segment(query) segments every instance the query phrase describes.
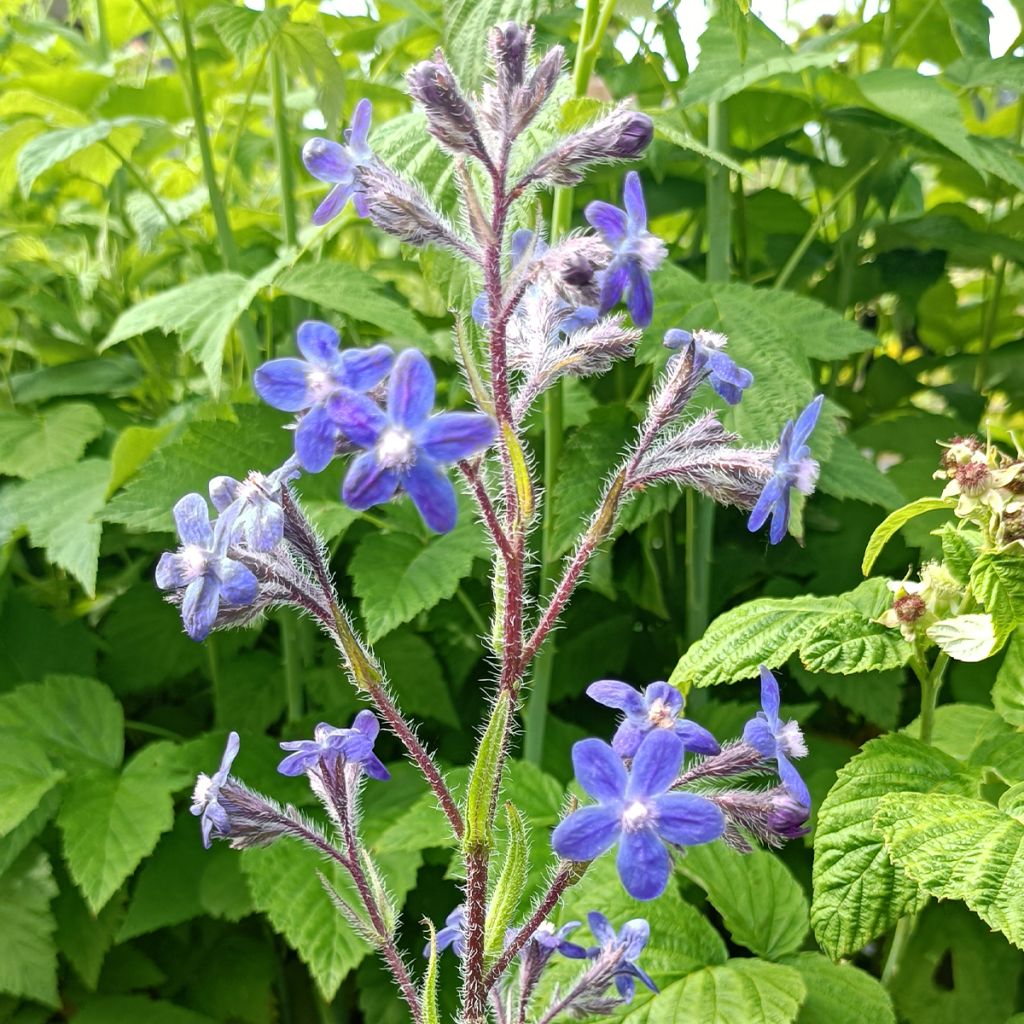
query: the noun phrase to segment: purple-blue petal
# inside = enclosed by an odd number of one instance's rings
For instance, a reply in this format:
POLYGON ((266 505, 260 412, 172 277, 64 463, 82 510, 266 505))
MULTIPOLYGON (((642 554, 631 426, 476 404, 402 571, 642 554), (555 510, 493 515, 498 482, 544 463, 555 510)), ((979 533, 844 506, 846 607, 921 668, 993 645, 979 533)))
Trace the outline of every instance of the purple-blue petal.
POLYGON ((220 594, 225 603, 238 607, 244 607, 250 605, 255 600, 258 593, 258 582, 250 569, 238 562, 230 559, 222 559, 220 568, 221 586, 220 594))
POLYGON ((660 992, 659 988, 650 976, 638 965, 634 963, 631 965, 633 975, 645 985, 649 989, 655 993, 660 992))
POLYGON ((366 449, 372 448, 377 442, 388 423, 387 416, 373 400, 360 392, 345 388, 339 390, 328 400, 326 408, 331 419, 343 435, 355 444, 366 449))
POLYGON ((629 777, 620 758, 606 742, 596 738, 587 738, 574 744, 572 750, 572 761, 577 782, 589 795, 603 803, 619 801, 625 796, 629 777))
POLYGON ((628 265, 629 291, 627 304, 634 324, 639 327, 648 327, 653 317, 654 298, 649 275, 645 269, 636 261, 631 261, 628 265))
POLYGON ((756 749, 761 756, 767 758, 772 758, 776 756, 778 744, 773 730, 763 715, 761 714, 746 723, 743 733, 743 740, 756 749))
POLYGON ((280 774, 291 777, 302 775, 307 771, 317 767, 320 756, 320 751, 317 745, 306 740, 303 744, 303 749, 287 756, 278 764, 277 770, 280 774))
POLYGON ((417 430, 417 442, 428 457, 444 463, 453 463, 477 453, 491 444, 495 436, 495 423, 490 417, 480 413, 459 412, 437 414, 429 419, 417 430))
POLYGON ((647 798, 665 792, 677 777, 684 754, 683 742, 673 732, 662 729, 654 729, 644 739, 634 757, 626 794, 627 798, 647 798))
POLYGON ((392 470, 387 469, 380 464, 373 452, 367 452, 354 459, 351 463, 343 483, 341 494, 343 501, 352 508, 358 511, 363 511, 375 505, 386 502, 393 497, 398 485, 398 475, 392 470))
POLYGON ((621 722, 612 740, 612 747, 616 754, 623 758, 633 758, 645 736, 650 732, 653 727, 651 723, 645 720, 643 725, 639 725, 627 719, 621 722))
POLYGON ((338 427, 323 404, 314 405, 302 418, 295 431, 294 444, 295 453, 304 469, 312 473, 317 473, 326 468, 334 458, 338 427))
POLYGON ((379 781, 388 781, 391 777, 389 771, 383 763, 374 753, 371 752, 360 760, 363 769, 369 777, 379 781))
POLYGON ((657 814, 655 829, 668 842, 680 845, 697 845, 713 841, 722 835, 725 825, 724 815, 716 805, 703 797, 691 793, 671 792, 659 796, 653 801, 657 814))
POLYGON ((455 489, 443 466, 422 454, 417 460, 401 477, 402 483, 427 526, 436 533, 448 533, 455 527, 457 520, 457 501, 455 489))
POLYGON ((780 544, 787 535, 790 515, 790 488, 783 485, 780 495, 773 508, 771 525, 769 531, 769 538, 771 544, 780 544))
POLYGON ((235 731, 231 731, 228 735, 218 770, 215 775, 215 779, 221 784, 226 780, 231 768, 240 748, 240 739, 239 734, 235 731))
POLYGON ((644 828, 634 832, 624 832, 621 837, 616 863, 620 878, 627 893, 637 900, 651 900, 661 895, 667 887, 671 867, 669 853, 653 829, 644 828))
POLYGON ((239 481, 229 476, 223 475, 212 478, 209 483, 209 493, 211 501, 217 511, 222 512, 238 497, 242 485, 239 481))
POLYGON ((561 821, 552 834, 551 840, 552 848, 559 857, 574 861, 590 861, 604 853, 614 845, 621 832, 618 808, 602 805, 591 805, 577 810, 561 821))
POLYGON ((305 361, 291 357, 272 360, 263 364, 255 370, 253 381, 256 392, 270 407, 289 412, 297 412, 309 407, 311 400, 307 379, 308 366, 305 361))
POLYGON ((315 226, 322 226, 326 224, 341 212, 355 191, 356 186, 353 181, 339 183, 333 186, 313 213, 311 220, 315 226))
POLYGON ((621 710, 629 714, 645 714, 645 705, 643 695, 634 687, 624 682, 616 680, 599 680, 587 687, 586 693, 592 700, 605 706, 621 710))
POLYGON ((658 681, 648 685, 644 691, 644 703, 647 710, 656 701, 660 701, 669 710, 677 714, 683 709, 683 695, 674 687, 663 681, 658 681))
POLYGON ((631 973, 622 972, 615 975, 614 980, 615 986, 623 1003, 627 1004, 631 1003, 635 993, 635 982, 631 973))
POLYGON ((195 641, 204 640, 212 629, 218 612, 220 596, 220 582, 211 575, 204 575, 194 580, 186 587, 181 607, 182 621, 187 634, 195 641))
POLYGON ((434 374, 426 357, 418 349, 407 349, 401 353, 395 362, 390 378, 388 394, 388 409, 389 417, 393 423, 411 429, 418 427, 427 417, 433 405, 436 385, 434 374))
POLYGON ((209 508, 204 497, 197 493, 190 493, 182 497, 173 507, 173 515, 179 537, 184 544, 197 546, 209 550, 213 543, 213 530, 210 523, 209 508))
POLYGON ((390 346, 379 344, 367 349, 350 348, 343 351, 338 360, 337 376, 341 384, 355 391, 364 392, 376 386, 386 375, 394 362, 394 354, 390 346))
POLYGON ((755 532, 763 526, 776 503, 784 490, 784 486, 778 478, 773 476, 765 485, 749 517, 747 527, 750 532, 755 532))
POLYGON ((299 325, 296 335, 297 347, 306 360, 321 369, 329 370, 339 354, 340 346, 340 338, 337 331, 326 322, 315 320, 308 320, 299 325))
MULTIPOLYGON (((521 261, 523 257, 530 249, 534 239, 534 232, 526 228, 519 228, 511 236, 509 249, 511 266, 515 268, 521 261)), ((548 247, 539 239, 533 247, 533 255, 542 255, 548 247)))
POLYGON ((486 295, 482 294, 475 298, 471 308, 471 315, 474 321, 481 327, 486 327, 488 322, 488 317, 489 303, 486 295))
POLYGON ((588 223, 600 233, 611 248, 615 248, 625 239, 627 228, 627 216, 624 211, 604 201, 596 200, 588 204, 583 212, 588 223))
POLYGON ((639 174, 633 170, 626 174, 623 190, 623 198, 625 208, 631 229, 646 229, 647 223, 647 212, 639 174))
POLYGON ((369 131, 371 126, 372 104, 368 98, 362 98, 355 106, 350 124, 349 144, 358 157, 363 158, 368 152, 367 142, 369 131))
POLYGON ((762 664, 759 668, 760 684, 760 695, 761 705, 769 724, 773 726, 779 722, 779 713, 781 702, 778 682, 768 667, 762 664))
POLYGON ((607 917, 598 911, 593 911, 587 914, 588 924, 592 933, 600 946, 604 946, 617 942, 617 936, 613 927, 607 917))
POLYGON ((649 941, 650 933, 650 925, 645 919, 637 918, 626 922, 619 931, 618 941, 624 945, 624 959, 633 964, 643 951, 649 941))
POLYGON ((803 806, 810 808, 811 798, 807 787, 799 772, 786 755, 780 751, 777 754, 778 772, 780 780, 794 799, 803 806))
POLYGON ((629 277, 629 264, 621 259, 612 262, 602 275, 601 281, 600 304, 600 310, 602 314, 606 313, 620 301, 627 285, 629 277))
POLYGON ((378 735, 380 730, 380 724, 377 718, 372 711, 366 710, 359 711, 353 721, 352 728, 362 734, 372 743, 378 735))
POLYGON ((302 161, 308 172, 318 180, 328 183, 348 183, 352 179, 353 163, 344 146, 336 142, 319 137, 307 140, 302 149, 302 161))
POLYGON ((163 590, 177 589, 186 586, 189 581, 189 562, 180 553, 164 552, 161 556, 155 572, 155 580, 158 587, 163 590))
POLYGON ((711 756, 720 752, 720 746, 711 732, 689 719, 682 718, 677 720, 674 728, 675 734, 683 741, 685 752, 711 756))
POLYGON ((798 446, 806 443, 814 429, 818 420, 824 400, 824 395, 818 395, 810 402, 800 414, 794 427, 792 444, 798 446))
POLYGON ((369 209, 365 194, 357 189, 352 196, 353 205, 359 217, 366 218, 369 216, 369 209))
POLYGON ((252 504, 246 513, 246 535, 249 546, 255 551, 264 552, 272 550, 283 539, 284 525, 284 517, 283 508, 276 502, 269 499, 261 499, 252 504))

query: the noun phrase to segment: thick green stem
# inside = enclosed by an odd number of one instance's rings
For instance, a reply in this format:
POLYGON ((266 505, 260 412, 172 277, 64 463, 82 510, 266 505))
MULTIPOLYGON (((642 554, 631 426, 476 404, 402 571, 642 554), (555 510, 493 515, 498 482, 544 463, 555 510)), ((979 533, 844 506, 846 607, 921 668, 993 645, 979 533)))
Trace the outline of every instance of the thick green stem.
POLYGON ((298 632, 300 625, 292 613, 281 614, 279 621, 281 633, 282 657, 285 681, 286 703, 286 716, 289 723, 298 721, 304 713, 304 700, 300 646, 298 632))
POLYGON ((106 8, 106 0, 96 0, 96 16, 97 40, 103 60, 106 61, 110 55, 110 43, 108 23, 106 8))

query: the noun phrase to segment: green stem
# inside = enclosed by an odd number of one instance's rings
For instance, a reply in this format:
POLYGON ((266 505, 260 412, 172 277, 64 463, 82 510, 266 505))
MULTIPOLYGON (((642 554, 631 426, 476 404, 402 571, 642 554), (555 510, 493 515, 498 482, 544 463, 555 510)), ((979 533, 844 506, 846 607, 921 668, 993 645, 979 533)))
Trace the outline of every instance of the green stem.
POLYGON ((96 12, 97 38, 103 60, 106 61, 110 55, 110 43, 108 23, 105 0, 96 0, 96 12))
POLYGON ((282 657, 285 681, 286 703, 286 718, 289 723, 298 721, 304 713, 304 694, 303 690, 300 640, 298 635, 299 623, 292 614, 282 614, 279 619, 279 624, 281 633, 282 657))
MULTIPOLYGON (((554 551, 554 511, 552 498, 556 490, 564 429, 564 387, 560 381, 546 393, 544 401, 544 467, 543 478, 545 498, 542 525, 541 604, 551 594, 559 562, 554 551)), ((534 664, 531 690, 524 715, 524 758, 536 764, 541 763, 554 658, 556 646, 550 641, 539 654, 534 664)), ((603 35, 614 9, 615 0, 586 0, 574 67, 574 95, 579 98, 585 95, 603 35)), ((560 188, 555 190, 552 208, 550 238, 552 242, 569 231, 572 222, 573 188, 560 188)))

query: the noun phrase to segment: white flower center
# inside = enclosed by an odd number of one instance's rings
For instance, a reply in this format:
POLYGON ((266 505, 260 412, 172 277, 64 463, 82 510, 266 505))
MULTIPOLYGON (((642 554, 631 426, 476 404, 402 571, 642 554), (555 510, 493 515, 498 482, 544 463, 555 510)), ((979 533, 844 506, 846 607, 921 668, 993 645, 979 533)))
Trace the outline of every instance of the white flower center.
POLYGON ((644 801, 638 800, 627 805, 622 814, 621 821, 623 829, 628 832, 635 832, 646 826, 651 817, 651 809, 644 801))
POLYGON ((648 713, 648 719, 655 728, 668 729, 674 728, 676 717, 672 709, 661 699, 657 699, 652 703, 648 713))
POLYGON ((334 389, 334 381, 328 372, 321 370, 312 370, 307 375, 307 385, 310 396, 316 404, 328 398, 334 389))
POLYGON ((409 432, 400 428, 390 427, 383 431, 378 441, 376 448, 377 457, 381 464, 387 469, 406 468, 411 465, 414 460, 415 447, 412 436, 409 432))
POLYGON ((198 578, 204 574, 207 568, 208 560, 207 553, 197 545, 186 545, 181 552, 181 556, 185 564, 185 575, 190 581, 198 578))
POLYGON ((780 728, 777 734, 777 739, 787 755, 794 758, 803 758, 808 752, 806 743, 799 725, 796 721, 791 720, 784 723, 780 728))
POLYGON ((632 248, 635 255, 644 269, 650 271, 656 269, 666 257, 667 251, 665 244, 660 238, 646 231, 638 238, 634 240, 632 248))
POLYGON ((796 466, 795 485, 800 492, 808 495, 813 492, 819 475, 819 463, 812 458, 808 457, 800 460, 796 466))
POLYGON ((204 805, 209 801, 213 787, 213 782, 212 778, 204 773, 200 773, 197 778, 193 794, 193 803, 199 805, 204 805))

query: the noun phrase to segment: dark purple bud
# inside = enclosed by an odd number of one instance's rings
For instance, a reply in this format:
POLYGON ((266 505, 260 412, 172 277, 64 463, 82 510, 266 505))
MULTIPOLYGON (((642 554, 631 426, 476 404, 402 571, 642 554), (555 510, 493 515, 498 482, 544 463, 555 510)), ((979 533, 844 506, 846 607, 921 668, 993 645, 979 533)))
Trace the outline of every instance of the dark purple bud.
POLYGON ((514 22, 509 22, 503 25, 492 28, 489 38, 489 50, 495 74, 501 88, 508 90, 523 84, 527 64, 533 41, 534 31, 532 26, 525 27, 514 22))
POLYGON ((472 107, 462 93, 453 73, 439 52, 434 59, 420 62, 408 73, 407 80, 411 94, 422 106, 427 118, 429 131, 442 145, 454 152, 465 152, 487 163, 489 160, 472 107))
POLYGON ((566 284, 573 288, 586 288, 592 284, 595 276, 595 269, 592 263, 581 254, 574 254, 567 260, 563 274, 563 278, 566 284))
POLYGON ((768 815, 768 828, 781 839, 793 839, 808 834, 809 828, 806 823, 809 817, 809 808, 799 802, 782 786, 772 791, 772 807, 768 815))
POLYGON ((515 108, 511 118, 511 132, 514 137, 528 126, 551 95, 560 76, 564 60, 564 48, 556 45, 546 53, 516 98, 515 108))

